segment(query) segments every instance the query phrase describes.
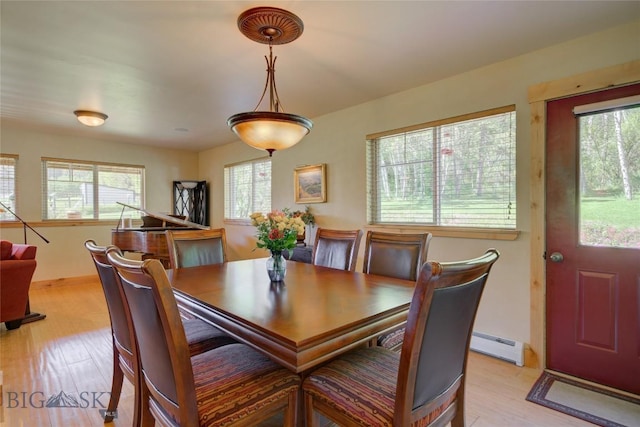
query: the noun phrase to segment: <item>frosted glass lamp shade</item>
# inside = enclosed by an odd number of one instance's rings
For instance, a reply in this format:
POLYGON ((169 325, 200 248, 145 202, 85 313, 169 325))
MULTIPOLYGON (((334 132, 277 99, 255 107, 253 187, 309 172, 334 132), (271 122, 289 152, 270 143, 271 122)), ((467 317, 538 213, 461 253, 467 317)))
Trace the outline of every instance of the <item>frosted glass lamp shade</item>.
POLYGON ((108 117, 107 115, 102 113, 84 110, 78 110, 74 112, 79 122, 85 125, 90 127, 94 127, 103 125, 105 121, 108 117))
POLYGON ((245 143, 255 148, 268 151, 271 155, 273 151, 289 148, 301 141, 303 137, 307 135, 313 125, 311 121, 303 117, 297 115, 277 112, 270 112, 258 111, 237 114, 230 117, 227 123, 234 133, 245 143))

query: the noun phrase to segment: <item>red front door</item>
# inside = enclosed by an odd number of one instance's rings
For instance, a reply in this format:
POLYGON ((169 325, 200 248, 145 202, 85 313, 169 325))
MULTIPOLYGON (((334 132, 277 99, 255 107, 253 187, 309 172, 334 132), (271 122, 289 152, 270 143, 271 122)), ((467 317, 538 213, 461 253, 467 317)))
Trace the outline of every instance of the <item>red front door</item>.
POLYGON ((573 112, 573 107, 640 94, 640 84, 552 101, 547 104, 546 178, 546 347, 548 368, 640 395, 640 187, 640 107, 626 109, 622 112, 593 114, 579 118, 573 112))

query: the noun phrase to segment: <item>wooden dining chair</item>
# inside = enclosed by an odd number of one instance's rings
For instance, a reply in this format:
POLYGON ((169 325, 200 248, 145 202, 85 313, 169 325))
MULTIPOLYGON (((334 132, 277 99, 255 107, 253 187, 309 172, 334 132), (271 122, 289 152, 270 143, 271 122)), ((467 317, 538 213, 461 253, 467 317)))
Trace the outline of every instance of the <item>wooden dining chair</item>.
POLYGON ((350 271, 354 271, 356 265, 358 250, 362 234, 362 230, 335 230, 323 228, 318 228, 316 234, 315 241, 312 253, 312 264, 321 266, 350 271))
POLYGON ((227 249, 226 234, 224 228, 201 230, 165 230, 171 268, 179 268, 222 263, 227 261, 226 253, 227 249))
MULTIPOLYGON (((365 273, 416 281, 422 265, 426 262, 429 245, 432 237, 431 233, 404 234, 383 232, 370 230, 367 234, 365 244, 363 271, 365 273)), ((377 338, 377 345, 394 350, 400 350, 404 333, 404 326, 393 330, 377 338)))
MULTIPOLYGON (((147 403, 141 400, 144 383, 140 376, 140 369, 135 336, 131 326, 130 313, 119 285, 116 273, 106 255, 107 247, 99 246, 92 240, 87 240, 84 245, 90 253, 97 270, 106 300, 112 331, 113 363, 113 372, 110 399, 105 412, 105 422, 112 421, 117 412, 124 376, 134 385, 134 426, 149 426, 153 421, 150 416, 147 403)), ((234 343, 235 340, 218 329, 198 319, 184 319, 183 324, 191 354, 197 354, 224 345, 234 343)), ((114 252, 121 254, 118 248, 112 247, 114 252)))
POLYGON ((360 348, 344 354, 309 374, 303 382, 307 427, 319 426, 319 414, 341 426, 364 426, 368 427, 391 426, 446 426, 450 421, 452 427, 464 427, 466 365, 473 325, 480 299, 490 271, 499 256, 498 250, 490 249, 482 257, 458 262, 426 262, 421 269, 410 306, 403 345, 401 353, 377 346, 360 348))
POLYGON ((428 248, 432 237, 431 233, 423 233, 411 234, 382 232, 370 230, 366 234, 363 271, 365 273, 416 281, 422 265, 427 259, 428 248))
POLYGON ((190 357, 189 349, 184 330, 179 327, 180 316, 173 291, 166 272, 161 263, 155 259, 136 261, 122 257, 117 251, 109 249, 106 256, 116 269, 130 310, 137 342, 150 410, 158 426, 254 426, 284 410, 284 426, 291 426, 295 423, 300 382, 299 376, 280 366, 262 354, 243 344, 231 344, 190 357))

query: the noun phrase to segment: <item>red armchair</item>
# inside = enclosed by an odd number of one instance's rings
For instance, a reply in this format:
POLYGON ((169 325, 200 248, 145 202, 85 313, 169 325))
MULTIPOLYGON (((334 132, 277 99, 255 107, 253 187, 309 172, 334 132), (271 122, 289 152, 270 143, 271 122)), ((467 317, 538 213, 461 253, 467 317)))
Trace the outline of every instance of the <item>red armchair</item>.
POLYGON ((25 244, 14 244, 3 239, 0 243, 0 323, 4 322, 8 330, 19 328, 27 310, 28 300, 28 293, 32 278, 36 268, 36 261, 35 259, 37 247, 25 244))

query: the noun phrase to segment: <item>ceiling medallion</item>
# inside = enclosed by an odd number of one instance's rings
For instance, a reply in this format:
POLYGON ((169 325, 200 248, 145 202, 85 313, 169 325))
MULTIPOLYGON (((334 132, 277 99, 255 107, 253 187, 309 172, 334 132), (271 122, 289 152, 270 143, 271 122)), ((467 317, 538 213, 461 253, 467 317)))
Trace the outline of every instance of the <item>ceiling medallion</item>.
POLYGON ((257 7, 243 12, 238 18, 238 29, 250 40, 269 45, 269 57, 264 57, 267 61, 267 78, 262 95, 254 111, 236 114, 227 119, 227 124, 236 135, 245 143, 255 148, 266 150, 270 157, 274 151, 288 148, 298 143, 302 138, 308 134, 313 124, 308 118, 283 112, 275 81, 275 59, 272 53, 272 46, 291 42, 295 40, 302 34, 304 26, 301 19, 288 11, 271 7, 257 7), (263 111, 258 110, 265 96, 269 89, 269 111, 263 111))
POLYGON ((238 18, 238 29, 250 40, 265 44, 278 45, 290 43, 298 38, 302 34, 304 27, 302 20, 294 14, 285 10, 271 7, 257 7, 243 12, 238 18))

